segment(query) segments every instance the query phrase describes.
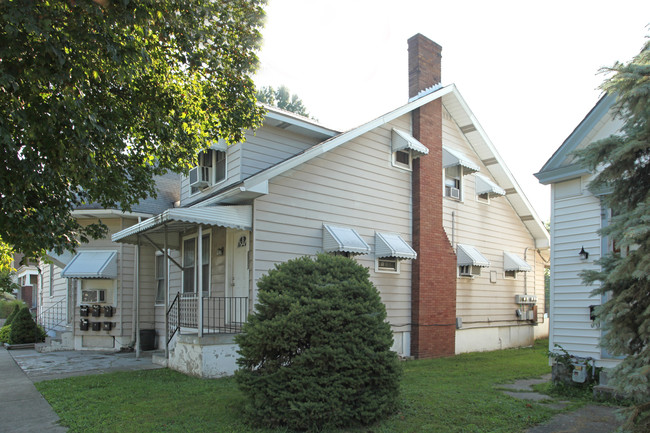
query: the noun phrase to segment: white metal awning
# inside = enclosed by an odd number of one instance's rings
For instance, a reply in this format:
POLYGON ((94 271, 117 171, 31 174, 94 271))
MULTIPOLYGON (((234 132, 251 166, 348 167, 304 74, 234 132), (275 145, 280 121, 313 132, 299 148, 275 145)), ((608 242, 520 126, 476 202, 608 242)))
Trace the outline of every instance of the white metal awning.
POLYGON ((65 267, 61 273, 61 277, 66 278, 94 278, 113 279, 117 278, 117 251, 79 251, 65 267))
POLYGON ((486 194, 490 197, 494 197, 503 196, 506 194, 505 190, 492 181, 486 177, 480 174, 475 174, 475 191, 477 195, 486 194))
POLYGON ((525 272, 533 270, 528 263, 518 256, 512 253, 504 252, 504 271, 521 271, 525 272))
POLYGON ((411 135, 406 132, 393 128, 391 138, 392 152, 400 151, 406 149, 410 149, 413 153, 412 157, 416 158, 422 155, 427 155, 430 150, 411 135))
POLYGON ((207 226, 217 226, 245 230, 251 230, 252 224, 252 205, 234 205, 232 206, 211 206, 192 208, 180 208, 168 209, 162 213, 116 233, 112 235, 112 241, 133 244, 137 244, 139 235, 143 236, 162 248, 167 233, 167 247, 173 249, 180 249, 180 234, 191 229, 195 229, 198 225, 207 226))
POLYGON ((476 172, 480 170, 479 166, 474 163, 466 156, 460 152, 456 150, 451 149, 443 145, 443 168, 451 167, 460 165, 465 169, 463 174, 468 174, 476 172))
POLYGON ((488 259, 483 256, 474 246, 462 244, 457 244, 457 266, 470 266, 489 267, 490 263, 488 259))
POLYGON ((394 233, 381 233, 375 232, 375 256, 380 258, 391 257, 401 259, 416 259, 417 255, 416 251, 398 234, 394 233))
POLYGON ((354 229, 350 228, 330 226, 330 225, 323 224, 323 250, 326 252, 343 252, 353 254, 367 254, 371 251, 369 246, 354 229))

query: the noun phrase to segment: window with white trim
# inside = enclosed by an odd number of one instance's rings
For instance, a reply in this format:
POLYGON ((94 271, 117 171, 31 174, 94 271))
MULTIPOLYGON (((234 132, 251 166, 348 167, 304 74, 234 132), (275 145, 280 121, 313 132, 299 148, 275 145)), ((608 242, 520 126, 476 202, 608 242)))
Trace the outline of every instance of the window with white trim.
POLYGON ((196 166, 190 170, 190 181, 191 195, 196 194, 206 188, 222 182, 226 179, 227 171, 227 155, 225 151, 213 149, 209 149, 200 153, 198 157, 198 162, 196 166))
POLYGON ((444 183, 445 190, 444 195, 449 198, 461 201, 462 199, 462 179, 463 173, 462 166, 458 165, 454 165, 456 166, 451 166, 444 169, 444 183))
POLYGON ((197 235, 183 239, 183 293, 195 293, 195 282, 198 278, 198 272, 202 272, 202 293, 209 293, 210 281, 210 234, 202 236, 202 262, 200 266, 197 266, 198 246, 197 235))
POLYGON ((515 270, 505 270, 504 273, 505 278, 514 279, 516 279, 517 273, 517 271, 515 270))
POLYGON ((481 266, 466 265, 462 265, 458 267, 459 271, 459 276, 464 277, 471 277, 480 276, 481 274, 481 266))
POLYGON ((165 290, 166 286, 166 279, 164 261, 165 256, 162 253, 158 252, 155 257, 155 267, 156 289, 156 294, 155 303, 160 304, 164 303, 165 290))
POLYGON ((402 150, 398 150, 392 153, 392 162, 393 166, 409 170, 412 170, 412 152, 408 149, 404 149, 402 150))
POLYGON ((400 273, 400 262, 397 258, 393 257, 381 257, 376 259, 375 266, 375 272, 394 273, 400 273))

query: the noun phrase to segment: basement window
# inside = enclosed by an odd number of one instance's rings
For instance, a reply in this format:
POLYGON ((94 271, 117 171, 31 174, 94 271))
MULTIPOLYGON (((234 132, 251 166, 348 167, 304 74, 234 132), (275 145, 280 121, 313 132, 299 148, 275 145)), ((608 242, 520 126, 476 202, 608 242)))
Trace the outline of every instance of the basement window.
POLYGON ((400 273, 399 265, 399 261, 397 258, 389 257, 385 257, 381 258, 376 258, 376 272, 395 273, 400 273))

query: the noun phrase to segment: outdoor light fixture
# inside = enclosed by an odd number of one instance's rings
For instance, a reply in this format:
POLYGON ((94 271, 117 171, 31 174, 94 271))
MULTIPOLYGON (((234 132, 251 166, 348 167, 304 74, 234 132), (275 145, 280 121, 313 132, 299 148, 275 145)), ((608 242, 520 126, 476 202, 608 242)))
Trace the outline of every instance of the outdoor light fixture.
POLYGON ((583 260, 584 260, 588 259, 589 255, 589 254, 586 250, 585 252, 584 245, 581 249, 581 251, 579 253, 580 258, 583 260))

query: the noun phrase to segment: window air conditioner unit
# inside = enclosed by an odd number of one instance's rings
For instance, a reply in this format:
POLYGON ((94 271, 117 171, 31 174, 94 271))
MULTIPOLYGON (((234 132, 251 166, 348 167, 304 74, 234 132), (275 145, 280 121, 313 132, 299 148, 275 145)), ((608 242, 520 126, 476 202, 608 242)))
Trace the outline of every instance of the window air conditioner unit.
POLYGON ((456 199, 460 199, 460 191, 458 188, 452 187, 446 187, 446 195, 449 197, 456 199))
POLYGON ((106 302, 105 290, 101 289, 91 289, 89 290, 82 290, 82 297, 81 302, 86 303, 102 303, 106 302))
POLYGON ((190 187, 202 188, 206 188, 209 184, 210 178, 210 167, 206 166, 197 166, 192 168, 189 173, 190 187))

